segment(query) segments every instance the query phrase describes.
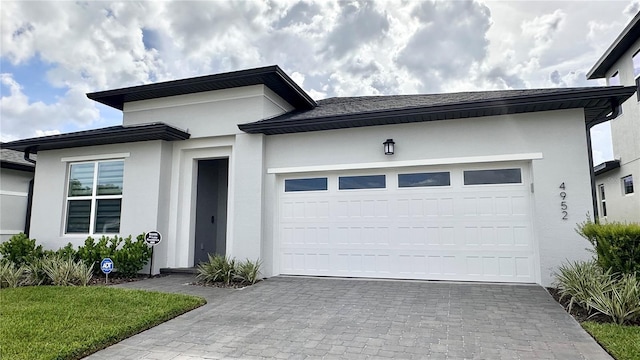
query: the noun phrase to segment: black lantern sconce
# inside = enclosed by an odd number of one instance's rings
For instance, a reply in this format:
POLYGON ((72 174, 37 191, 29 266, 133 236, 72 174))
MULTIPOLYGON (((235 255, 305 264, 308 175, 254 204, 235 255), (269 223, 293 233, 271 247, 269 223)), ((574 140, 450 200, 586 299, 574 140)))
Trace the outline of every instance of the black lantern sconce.
POLYGON ((394 148, 395 142, 392 140, 394 139, 388 139, 383 143, 384 147, 384 151, 385 155, 393 155, 394 153, 394 148))

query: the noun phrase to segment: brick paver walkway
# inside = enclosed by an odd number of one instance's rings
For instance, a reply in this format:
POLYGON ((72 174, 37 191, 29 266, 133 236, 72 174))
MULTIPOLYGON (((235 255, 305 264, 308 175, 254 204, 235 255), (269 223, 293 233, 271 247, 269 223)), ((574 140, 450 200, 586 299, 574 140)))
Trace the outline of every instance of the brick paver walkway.
POLYGON ((611 359, 583 329, 539 286, 406 281, 388 281, 314 278, 276 277, 241 290, 209 288, 187 285, 194 278, 184 275, 173 275, 119 286, 173 292, 187 293, 206 297, 207 305, 123 341, 93 355, 88 359, 162 359, 185 360, 231 358, 253 359, 264 358, 291 359, 367 359, 387 358, 414 359, 611 359))

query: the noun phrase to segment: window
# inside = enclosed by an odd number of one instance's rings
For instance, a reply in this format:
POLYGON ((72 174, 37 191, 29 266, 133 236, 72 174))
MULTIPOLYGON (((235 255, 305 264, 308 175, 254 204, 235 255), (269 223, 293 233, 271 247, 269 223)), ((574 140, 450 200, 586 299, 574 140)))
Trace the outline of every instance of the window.
POLYGON ((606 201, 604 184, 603 184, 599 185, 600 200, 601 208, 601 214, 604 218, 605 217, 607 216, 606 201))
POLYGON ((304 179, 285 179, 285 192, 311 191, 316 191, 327 190, 327 178, 308 178, 304 179))
POLYGON ((618 86, 622 83, 620 83, 620 79, 619 72, 615 72, 608 80, 608 85, 611 86, 618 86))
POLYGON ((386 180, 385 175, 372 175, 370 176, 349 176, 339 177, 339 190, 361 189, 365 189, 386 188, 386 180))
POLYGON ((521 183, 522 182, 520 169, 496 169, 494 170, 480 170, 464 171, 464 185, 473 185, 496 184, 521 183))
POLYGON ((115 233, 120 232, 120 220, 123 184, 123 176, 124 160, 112 160, 110 161, 88 162, 70 164, 67 198, 67 206, 66 233, 96 234, 115 233))
POLYGON ((402 188, 403 187, 419 187, 442 186, 450 186, 450 172, 433 172, 431 173, 421 173, 399 174, 398 177, 398 186, 402 188))
POLYGON ((633 179, 632 175, 627 175, 629 176, 626 176, 621 179, 622 181, 623 192, 625 195, 634 193, 633 180, 633 179))
POLYGON ((640 50, 634 54, 632 60, 633 61, 634 77, 638 78, 639 76, 640 78, 640 50))

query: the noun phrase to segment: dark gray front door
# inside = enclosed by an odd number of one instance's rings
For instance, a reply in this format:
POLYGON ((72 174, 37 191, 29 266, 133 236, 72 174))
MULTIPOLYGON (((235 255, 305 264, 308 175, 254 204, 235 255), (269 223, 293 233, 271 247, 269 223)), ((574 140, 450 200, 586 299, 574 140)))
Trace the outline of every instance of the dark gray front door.
POLYGON ((226 250, 227 197, 228 189, 228 159, 216 159, 212 160, 198 160, 197 190, 195 236, 194 265, 207 260, 207 253, 224 255, 226 250))

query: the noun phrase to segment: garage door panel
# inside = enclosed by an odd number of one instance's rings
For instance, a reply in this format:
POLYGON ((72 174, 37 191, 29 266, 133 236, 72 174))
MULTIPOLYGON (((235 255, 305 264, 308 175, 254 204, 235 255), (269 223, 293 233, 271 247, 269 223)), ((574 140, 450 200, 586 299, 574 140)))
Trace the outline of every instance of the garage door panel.
POLYGON ((371 171, 377 175, 385 173, 387 188, 364 190, 338 190, 336 186, 339 173, 328 173, 329 190, 323 191, 284 193, 280 195, 279 218, 280 273, 288 274, 395 278, 526 282, 535 282, 534 265, 534 244, 531 229, 530 198, 527 166, 523 164, 523 184, 463 186, 461 177, 463 166, 451 167, 451 186, 397 188, 396 176, 403 171, 371 171))

